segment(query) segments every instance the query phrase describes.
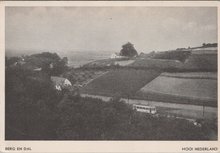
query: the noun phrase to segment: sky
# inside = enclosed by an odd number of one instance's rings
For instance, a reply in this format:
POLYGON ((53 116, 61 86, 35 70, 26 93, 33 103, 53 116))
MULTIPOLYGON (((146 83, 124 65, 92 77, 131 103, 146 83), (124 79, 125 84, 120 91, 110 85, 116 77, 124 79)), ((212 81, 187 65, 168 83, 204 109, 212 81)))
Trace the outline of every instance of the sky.
POLYGON ((122 45, 128 42, 133 43, 138 52, 162 51, 167 50, 191 46, 201 46, 202 43, 213 43, 217 42, 217 7, 6 7, 5 23, 6 29, 6 36, 5 40, 6 44, 6 50, 13 50, 17 52, 26 50, 30 52, 39 50, 60 52, 65 51, 107 51, 119 52, 122 45))

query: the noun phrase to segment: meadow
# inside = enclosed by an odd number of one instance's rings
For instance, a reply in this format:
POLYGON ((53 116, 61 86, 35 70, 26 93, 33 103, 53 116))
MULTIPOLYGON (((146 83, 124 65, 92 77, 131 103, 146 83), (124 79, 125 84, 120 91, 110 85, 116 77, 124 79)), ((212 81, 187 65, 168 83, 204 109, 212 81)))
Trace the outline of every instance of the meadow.
POLYGON ((108 66, 120 62, 126 62, 130 64, 116 67, 113 69, 109 68, 109 72, 91 81, 87 86, 83 88, 82 92, 88 94, 111 96, 119 95, 122 97, 126 97, 156 101, 175 103, 188 104, 203 105, 217 107, 217 54, 206 50, 206 54, 201 53, 198 50, 194 52, 182 52, 178 51, 159 53, 157 57, 147 57, 139 56, 129 61, 135 60, 133 62, 121 61, 117 59, 111 59, 95 61, 87 65, 89 68, 96 67, 100 67, 104 69, 108 66), (184 55, 184 59, 181 59, 182 55, 184 55))
POLYGON ((122 96, 133 96, 137 91, 155 78, 160 74, 160 72, 156 70, 145 70, 125 69, 120 69, 116 70, 112 70, 109 72, 99 77, 92 81, 86 86, 82 89, 82 93, 102 95, 109 96, 121 95, 122 96))
POLYGON ((186 71, 195 72, 201 71, 206 72, 210 72, 217 71, 217 54, 191 54, 184 62, 178 61, 180 60, 168 59, 162 59, 142 58, 137 58, 135 62, 129 65, 131 67, 137 68, 152 69, 159 69, 165 72, 188 72, 186 71))
POLYGON ((130 65, 131 67, 144 68, 148 68, 163 69, 173 69, 171 68, 175 69, 179 68, 184 64, 177 60, 158 59, 142 58, 140 58, 135 61, 135 62, 130 65))
POLYGON ((187 77, 187 73, 183 74, 179 75, 180 76, 182 75, 182 79, 181 77, 175 77, 174 75, 167 76, 167 72, 166 75, 163 74, 158 77, 145 86, 136 93, 137 97, 150 100, 161 101, 180 103, 192 104, 201 105, 213 106, 217 106, 217 80, 212 78, 212 79, 201 78, 199 79, 195 77, 199 77, 195 75, 196 74, 190 76, 189 73, 187 77))
POLYGON ((192 54, 185 62, 183 66, 180 68, 187 70, 194 70, 199 71, 197 70, 206 71, 217 71, 217 54, 192 54))

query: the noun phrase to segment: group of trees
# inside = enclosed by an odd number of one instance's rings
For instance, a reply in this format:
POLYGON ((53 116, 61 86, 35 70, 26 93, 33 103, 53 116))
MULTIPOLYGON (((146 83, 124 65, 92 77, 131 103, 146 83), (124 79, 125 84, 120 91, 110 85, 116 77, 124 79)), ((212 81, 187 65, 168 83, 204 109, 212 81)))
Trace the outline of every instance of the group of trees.
POLYGON ((34 54, 26 58, 28 65, 34 65, 32 66, 42 67, 42 70, 46 72, 51 74, 52 75, 58 75, 62 74, 66 69, 67 71, 67 65, 68 61, 67 57, 63 57, 62 59, 55 53, 44 52, 39 54, 34 54))
POLYGON ((16 63, 22 62, 22 64, 17 64, 19 65, 26 69, 32 70, 36 68, 42 68, 42 72, 43 71, 51 75, 59 75, 66 71, 68 69, 67 65, 68 61, 67 57, 60 58, 57 53, 44 52, 43 53, 35 54, 29 56, 17 57, 13 57, 7 58, 6 56, 6 67, 10 67, 12 65, 16 63))
POLYGON ((59 101, 62 97, 57 93, 53 87, 48 74, 41 72, 37 74, 30 70, 19 67, 6 68, 5 95, 5 116, 6 120, 5 124, 6 128, 6 139, 45 139, 49 138, 53 139, 55 135, 54 131, 56 128, 57 120, 58 118, 55 107, 59 101))
POLYGON ((191 123, 185 120, 180 120, 172 118, 160 117, 155 117, 148 114, 144 114, 134 111, 131 106, 128 105, 116 97, 106 103, 99 99, 78 97, 77 99, 73 97, 70 97, 66 99, 66 101, 60 108, 61 123, 57 131, 57 139, 62 140, 201 140, 210 138, 210 131, 215 131, 218 129, 212 126, 196 127, 191 123))
POLYGON ((204 43, 203 42, 202 47, 217 47, 219 45, 216 43, 204 43))
POLYGON ((17 57, 6 59, 5 79, 6 77, 5 86, 5 98, 5 102, 6 132, 6 139, 56 139, 56 126, 58 126, 59 115, 57 113, 57 105, 63 97, 62 92, 61 94, 55 90, 50 78, 51 75, 57 75, 62 74, 66 67, 67 59, 65 58, 61 59, 56 53, 40 53, 42 54, 37 54, 26 56, 22 65, 14 65, 15 62, 18 62, 22 59, 17 57), (43 70, 36 72, 33 69, 36 67, 41 67, 43 70), (49 68, 51 63, 53 63, 53 67, 49 68))
POLYGON ((138 54, 135 48, 134 49, 134 45, 131 43, 129 42, 123 45, 122 46, 122 50, 121 48, 120 54, 121 56, 132 57, 139 55, 138 54))

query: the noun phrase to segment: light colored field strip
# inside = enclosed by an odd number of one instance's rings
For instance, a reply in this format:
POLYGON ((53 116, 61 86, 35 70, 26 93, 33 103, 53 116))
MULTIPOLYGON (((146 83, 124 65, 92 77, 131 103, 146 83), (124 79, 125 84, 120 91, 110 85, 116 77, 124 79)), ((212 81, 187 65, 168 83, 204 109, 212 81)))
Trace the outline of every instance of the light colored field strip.
POLYGON ((106 102, 110 100, 112 97, 102 96, 97 95, 85 94, 81 94, 81 97, 88 97, 101 99, 106 102))
POLYGON ((196 72, 192 72, 184 73, 186 72, 180 73, 169 73, 165 72, 163 73, 159 76, 170 77, 177 78, 192 79, 212 79, 217 80, 217 73, 209 72, 204 72, 200 73, 196 72))

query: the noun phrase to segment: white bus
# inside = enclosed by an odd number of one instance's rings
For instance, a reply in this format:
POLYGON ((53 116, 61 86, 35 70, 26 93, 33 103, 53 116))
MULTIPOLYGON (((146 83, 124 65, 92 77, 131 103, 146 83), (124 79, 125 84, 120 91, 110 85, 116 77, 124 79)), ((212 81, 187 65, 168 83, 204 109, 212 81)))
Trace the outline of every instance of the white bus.
POLYGON ((137 104, 133 104, 133 109, 139 112, 142 112, 151 114, 155 114, 156 112, 156 107, 154 106, 145 105, 137 104))

